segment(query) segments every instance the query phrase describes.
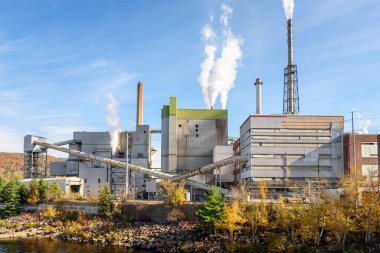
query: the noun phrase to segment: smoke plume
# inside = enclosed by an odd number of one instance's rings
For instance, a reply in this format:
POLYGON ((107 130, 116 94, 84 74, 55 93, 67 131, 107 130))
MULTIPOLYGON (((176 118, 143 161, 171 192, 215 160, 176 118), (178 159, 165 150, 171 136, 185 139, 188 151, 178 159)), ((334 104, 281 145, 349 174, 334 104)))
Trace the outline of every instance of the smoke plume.
POLYGON ((293 18, 294 4, 294 0, 282 0, 284 10, 287 21, 288 20, 293 18))
POLYGON ((119 134, 122 130, 118 112, 119 108, 119 104, 117 100, 114 98, 113 94, 109 92, 108 94, 107 92, 107 97, 109 100, 109 102, 107 106, 107 114, 106 119, 108 124, 110 128, 110 135, 112 152, 115 153, 118 145, 119 143, 119 134))
POLYGON ((222 14, 220 18, 220 22, 223 27, 222 34, 223 43, 220 55, 216 59, 216 53, 218 49, 212 41, 215 36, 214 32, 209 24, 204 26, 202 30, 202 35, 206 43, 204 51, 206 55, 206 58, 200 66, 201 70, 198 80, 200 84, 206 107, 209 108, 214 106, 219 95, 222 109, 226 108, 229 91, 234 87, 234 82, 236 78, 238 63, 242 56, 242 52, 240 47, 243 42, 243 40, 233 35, 229 23, 233 11, 230 6, 224 4, 221 6, 222 14))
POLYGON ((368 128, 369 128, 371 124, 371 120, 369 119, 365 119, 361 114, 357 113, 356 114, 358 121, 358 133, 361 134, 368 134, 368 128))

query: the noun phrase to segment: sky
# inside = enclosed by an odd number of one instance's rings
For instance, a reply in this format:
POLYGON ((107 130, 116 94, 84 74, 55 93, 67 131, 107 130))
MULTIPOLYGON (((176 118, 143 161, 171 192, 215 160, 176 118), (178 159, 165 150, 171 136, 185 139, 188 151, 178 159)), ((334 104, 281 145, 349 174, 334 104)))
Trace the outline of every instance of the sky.
MULTIPOLYGON (((229 111, 229 135, 238 137, 240 126, 250 114, 255 114, 255 80, 258 76, 263 80, 262 99, 263 114, 282 114, 283 82, 283 71, 287 63, 286 20, 281 1, 247 0, 194 0, 190 1, 172 0, 111 1, 73 0, 18 1, 4 0, 0 2, 0 152, 23 152, 23 136, 31 134, 47 137, 50 143, 70 139, 73 131, 108 131, 107 114, 108 95, 110 92, 119 104, 120 125, 123 130, 134 130, 136 114, 136 85, 140 79, 144 84, 144 122, 155 129, 161 129, 161 107, 169 102, 169 96, 176 96, 178 108, 206 108, 198 79, 205 56, 204 50, 206 42, 201 33, 203 27, 208 24, 214 29, 218 55, 223 44, 223 26, 220 22, 223 4, 232 10, 228 26, 236 38, 240 40, 241 58, 237 59, 234 86, 229 93, 226 107, 229 111)), ((351 111, 356 111, 354 115, 355 129, 380 134, 380 27, 379 23, 380 7, 378 0, 331 0, 327 1, 313 0, 303 1, 295 0, 294 19, 294 61, 298 68, 298 76, 301 114, 332 115, 341 115, 345 117, 345 131, 351 131, 351 111)), ((152 146, 161 145, 156 136, 152 146)), ((222 107, 218 98, 215 108, 222 107)))

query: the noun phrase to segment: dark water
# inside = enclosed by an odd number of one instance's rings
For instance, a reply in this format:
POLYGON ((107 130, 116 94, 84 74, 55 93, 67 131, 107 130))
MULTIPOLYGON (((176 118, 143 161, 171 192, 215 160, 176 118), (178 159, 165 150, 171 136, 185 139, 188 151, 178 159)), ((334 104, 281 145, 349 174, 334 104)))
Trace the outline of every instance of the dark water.
POLYGON ((95 244, 85 243, 78 243, 63 241, 57 239, 37 238, 32 238, 30 239, 1 240, 0 241, 0 253, 66 253, 84 253, 88 252, 93 253, 120 253, 124 252, 133 253, 147 253, 153 251, 146 251, 127 248, 123 247, 113 246, 104 246, 95 244))

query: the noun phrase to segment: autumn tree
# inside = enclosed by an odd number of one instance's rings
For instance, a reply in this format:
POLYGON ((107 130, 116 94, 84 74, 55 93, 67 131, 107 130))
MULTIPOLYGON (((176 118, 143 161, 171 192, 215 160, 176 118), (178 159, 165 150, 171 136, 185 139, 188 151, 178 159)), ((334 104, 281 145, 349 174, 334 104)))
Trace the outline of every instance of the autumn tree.
POLYGON ((243 215, 240 209, 239 205, 237 201, 233 201, 230 205, 225 204, 224 209, 223 208, 224 212, 225 215, 223 219, 216 220, 215 223, 215 227, 218 229, 224 229, 229 231, 231 241, 234 237, 234 232, 241 229, 242 225, 247 222, 247 220, 243 215))
POLYGON ((35 178, 30 181, 28 197, 27 198, 27 202, 30 204, 36 204, 40 202, 40 197, 38 184, 35 178))
POLYGON ((221 220, 225 218, 224 208, 225 200, 224 198, 217 187, 212 187, 210 191, 207 194, 206 200, 203 205, 199 208, 197 212, 197 216, 200 220, 203 227, 207 229, 211 229, 214 228, 214 225, 216 221, 221 220))
POLYGON ((165 203, 173 206, 177 206, 181 205, 185 202, 186 198, 186 194, 185 181, 173 182, 170 180, 160 180, 162 181, 158 185, 162 195, 163 195, 165 203))
POLYGON ((50 185, 49 186, 47 192, 47 199, 50 201, 55 201, 61 199, 63 194, 62 195, 62 190, 58 183, 56 182, 55 182, 50 185))

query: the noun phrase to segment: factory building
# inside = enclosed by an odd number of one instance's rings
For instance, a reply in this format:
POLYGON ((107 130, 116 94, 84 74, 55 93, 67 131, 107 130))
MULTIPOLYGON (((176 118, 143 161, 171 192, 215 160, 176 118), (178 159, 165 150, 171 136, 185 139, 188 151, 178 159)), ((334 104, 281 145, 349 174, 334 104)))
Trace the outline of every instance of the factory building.
POLYGON ((241 164, 240 180, 246 181, 267 180, 275 185, 283 185, 287 182, 303 182, 307 179, 326 178, 324 179, 336 180, 343 176, 344 171, 343 166, 343 123, 344 121, 342 116, 311 116, 303 115, 288 114, 284 115, 251 115, 242 125, 240 129, 240 154, 249 156, 249 162, 246 164, 241 164))
MULTIPOLYGON (((116 150, 112 150, 110 132, 74 132, 71 140, 56 143, 57 146, 69 145, 69 149, 80 151, 97 156, 111 159, 136 165, 150 169, 152 163, 151 158, 154 151, 151 147, 151 130, 149 125, 143 125, 143 92, 143 85, 140 81, 137 86, 137 98, 136 127, 135 131, 119 132, 118 145, 116 150)), ((104 185, 110 185, 112 193, 116 196, 120 196, 126 192, 132 193, 145 186, 147 178, 143 173, 129 171, 127 176, 125 168, 118 168, 99 162, 89 161, 70 154, 68 160, 64 162, 51 163, 50 175, 54 177, 78 177, 83 179, 84 183, 84 195, 89 196, 98 194, 104 185)), ((26 143, 32 143, 29 139, 26 143)))
MULTIPOLYGON (((205 165, 213 163, 214 159, 214 153, 216 158, 221 158, 227 156, 232 156, 232 148, 218 146, 227 146, 228 142, 228 128, 227 124, 228 110, 198 109, 177 109, 177 101, 175 97, 170 97, 169 105, 165 105, 162 109, 161 150, 162 155, 161 162, 162 171, 166 173, 178 174, 199 168, 205 165)), ((204 174, 191 178, 203 183, 215 183, 216 175, 212 173, 204 174)), ((223 178, 227 181, 231 181, 232 169, 220 168, 223 174, 223 178)))
POLYGON ((380 135, 370 134, 353 134, 344 134, 343 140, 344 144, 344 166, 346 175, 363 176, 373 176, 377 177, 379 172, 379 150, 380 148, 379 143, 380 139, 380 135))

